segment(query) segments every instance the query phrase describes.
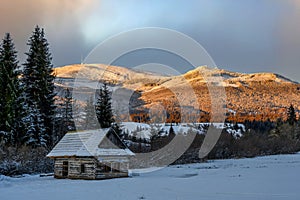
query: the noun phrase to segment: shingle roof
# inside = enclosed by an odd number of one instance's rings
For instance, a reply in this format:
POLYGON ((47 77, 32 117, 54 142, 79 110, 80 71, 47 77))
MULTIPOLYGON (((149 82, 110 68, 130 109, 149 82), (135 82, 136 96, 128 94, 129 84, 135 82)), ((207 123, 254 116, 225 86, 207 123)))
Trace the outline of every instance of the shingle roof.
POLYGON ((104 156, 132 156, 135 154, 127 148, 123 149, 110 148, 112 149, 98 147, 99 145, 106 135, 109 129, 102 129, 98 130, 92 130, 81 132, 67 133, 61 140, 52 150, 46 157, 54 157, 75 156, 84 157, 97 156, 95 157, 104 156))

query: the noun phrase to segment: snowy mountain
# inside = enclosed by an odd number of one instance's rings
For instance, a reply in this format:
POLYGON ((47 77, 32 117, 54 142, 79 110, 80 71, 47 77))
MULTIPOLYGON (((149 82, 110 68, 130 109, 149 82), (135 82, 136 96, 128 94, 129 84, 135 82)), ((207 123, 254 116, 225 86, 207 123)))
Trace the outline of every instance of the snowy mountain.
MULTIPOLYGON (((216 87, 224 88, 226 93, 226 114, 228 119, 241 122, 248 119, 265 120, 269 119, 274 120, 286 117, 286 110, 292 103, 298 113, 300 110, 300 84, 292 81, 280 75, 272 73, 259 73, 249 74, 232 72, 220 69, 204 67, 199 67, 182 75, 176 76, 172 76, 160 75, 149 72, 145 72, 116 66, 109 66, 97 64, 91 65, 73 65, 55 68, 55 73, 57 77, 57 81, 56 85, 59 90, 66 87, 81 87, 83 97, 86 95, 83 88, 96 88, 98 81, 102 82, 104 81, 109 82, 117 100, 119 105, 123 105, 122 101, 127 108, 129 99, 132 109, 137 109, 136 114, 141 112, 141 110, 154 109, 161 110, 162 106, 166 110, 184 108, 190 114, 181 120, 187 123, 189 117, 198 116, 200 111, 201 118, 196 121, 209 121, 209 113, 211 113, 211 98, 210 91, 208 87, 208 81, 216 87), (191 93, 195 94, 196 99, 191 98, 191 93), (76 79, 76 85, 73 84, 76 79)), ((120 106, 119 110, 121 114, 126 111, 122 110, 125 106, 120 106)), ((121 119, 124 121, 131 121, 126 117, 121 119)))

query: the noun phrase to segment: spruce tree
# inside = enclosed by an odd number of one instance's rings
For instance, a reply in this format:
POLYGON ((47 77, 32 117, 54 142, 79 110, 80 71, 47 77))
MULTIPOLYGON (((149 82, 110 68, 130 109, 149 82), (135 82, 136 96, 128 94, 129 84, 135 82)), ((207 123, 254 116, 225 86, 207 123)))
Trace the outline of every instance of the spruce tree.
POLYGON ((176 135, 172 125, 172 123, 169 130, 169 135, 167 135, 171 138, 174 138, 176 135))
POLYGON ((41 109, 44 119, 45 129, 49 139, 47 142, 51 145, 52 141, 53 131, 54 127, 55 109, 56 111, 55 100, 55 91, 54 93, 55 88, 54 84, 55 76, 53 73, 52 57, 49 48, 49 44, 46 38, 45 39, 45 34, 43 29, 41 29, 41 66, 42 72, 44 72, 42 77, 44 80, 42 87, 45 88, 41 91, 43 91, 41 98, 41 109))
POLYGON ((84 111, 85 115, 85 119, 84 128, 86 130, 90 130, 99 128, 99 124, 98 124, 95 111, 94 100, 93 96, 91 95, 89 99, 86 101, 86 105, 84 111))
POLYGON ((110 92, 106 83, 104 83, 102 87, 98 90, 98 94, 97 101, 95 106, 97 118, 101 128, 107 128, 111 127, 115 120, 114 120, 113 116, 111 98, 111 92, 110 92))
POLYGON ((72 95, 69 89, 70 88, 67 88, 65 94, 64 98, 63 113, 63 118, 64 124, 67 129, 67 131, 74 131, 76 130, 74 121, 73 116, 73 112, 72 108, 73 100, 72 95))
POLYGON ((287 121, 290 125, 294 125, 297 120, 296 119, 296 115, 295 110, 293 106, 294 105, 290 105, 290 106, 288 110, 288 116, 287 121))
MULTIPOLYGON (((28 127, 39 127, 40 133, 40 138, 43 138, 47 140, 46 142, 39 140, 40 144, 30 144, 34 146, 52 145, 53 136, 54 116, 55 112, 54 97, 55 96, 54 89, 54 84, 53 82, 55 77, 53 74, 52 65, 51 63, 52 59, 51 55, 49 51, 49 45, 45 37, 44 30, 36 26, 34 31, 27 44, 29 45, 29 51, 25 54, 27 55, 27 59, 24 65, 23 75, 22 82, 24 90, 25 102, 24 108, 25 108, 27 112, 27 116, 25 118, 28 124, 31 115, 33 111, 40 117, 40 120, 34 120, 35 125, 27 124, 27 128, 28 127)), ((30 128, 27 131, 27 139, 30 134, 30 128)))
POLYGON ((10 145, 14 145, 20 142, 22 136, 21 131, 22 133, 21 122, 22 106, 20 105, 21 93, 19 82, 19 77, 20 73, 17 58, 17 52, 14 45, 13 41, 9 33, 6 33, 1 45, 0 52, 0 115, 0 131, 5 144, 10 145))
POLYGON ((67 89, 63 90, 64 92, 64 96, 60 98, 60 100, 58 104, 57 102, 56 113, 55 121, 54 140, 54 144, 55 144, 69 131, 74 131, 76 130, 74 121, 73 116, 73 111, 72 106, 73 100, 72 95, 68 87, 67 89))
POLYGON ((28 114, 25 119, 25 120, 27 127, 27 132, 25 136, 25 144, 33 147, 46 146, 48 141, 49 141, 49 135, 45 134, 40 134, 46 132, 43 119, 42 114, 37 105, 35 104, 29 107, 28 108, 28 114))

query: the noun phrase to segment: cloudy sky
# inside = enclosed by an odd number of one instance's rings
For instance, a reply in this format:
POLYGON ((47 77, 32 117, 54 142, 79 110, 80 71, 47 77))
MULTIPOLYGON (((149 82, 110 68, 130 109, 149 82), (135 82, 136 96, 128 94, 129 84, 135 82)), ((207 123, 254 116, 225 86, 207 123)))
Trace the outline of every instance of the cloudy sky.
POLYGON ((188 1, 180 0, 154 0, 150 1, 144 0, 1 0, 0 15, 0 33, 2 38, 6 32, 11 32, 20 55, 20 60, 24 59, 24 53, 27 49, 26 42, 36 24, 41 25, 45 29, 51 48, 54 66, 78 63, 98 44, 113 35, 133 28, 152 27, 162 27, 177 30, 195 39, 207 50, 219 67, 229 70, 243 72, 254 72, 269 71, 282 74, 296 81, 300 81, 300 0, 294 0, 192 0, 188 1))

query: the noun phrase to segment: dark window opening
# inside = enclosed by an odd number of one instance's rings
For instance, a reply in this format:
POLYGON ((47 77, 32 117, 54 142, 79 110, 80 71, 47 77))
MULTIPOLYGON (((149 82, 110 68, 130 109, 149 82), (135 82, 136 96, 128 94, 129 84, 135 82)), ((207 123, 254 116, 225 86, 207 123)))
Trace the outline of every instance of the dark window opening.
POLYGON ((62 175, 63 177, 67 177, 68 175, 68 161, 63 161, 62 171, 62 175))
POLYGON ((85 173, 85 164, 81 164, 80 168, 80 172, 83 173, 85 173))
POLYGON ((111 170, 110 163, 106 163, 104 167, 104 172, 111 172, 111 170))

